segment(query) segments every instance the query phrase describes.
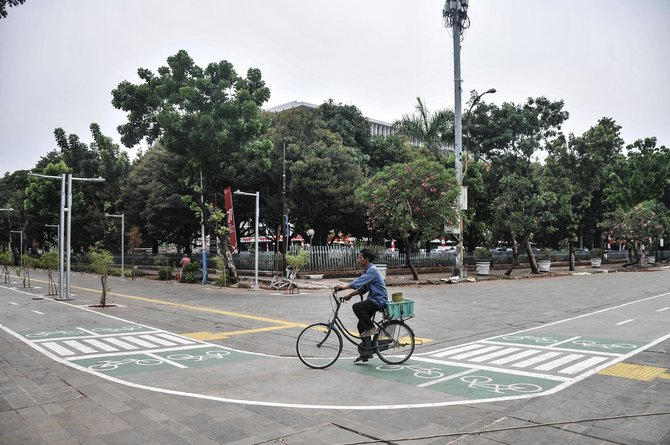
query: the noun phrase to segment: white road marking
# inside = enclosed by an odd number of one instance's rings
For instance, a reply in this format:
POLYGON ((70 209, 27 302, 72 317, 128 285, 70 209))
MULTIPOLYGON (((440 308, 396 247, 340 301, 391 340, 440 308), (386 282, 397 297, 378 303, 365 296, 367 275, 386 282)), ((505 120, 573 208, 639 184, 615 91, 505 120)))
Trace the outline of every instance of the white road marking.
POLYGON ((490 353, 491 354, 486 354, 482 356, 471 359, 470 361, 478 363, 483 362, 488 360, 515 352, 520 350, 521 348, 511 347, 509 348, 505 348, 501 350, 490 353))
POLYGON ((658 311, 656 312, 660 312, 670 309, 670 307, 665 307, 661 309, 656 310, 658 311))
POLYGON ((603 361, 607 360, 607 357, 593 357, 559 371, 560 373, 569 374, 576 374, 582 371, 603 361))
POLYGON ((158 333, 154 335, 164 338, 168 340, 174 341, 181 344, 193 344, 193 341, 168 333, 158 333))
POLYGON ((135 350, 139 349, 138 347, 129 343, 123 341, 117 338, 109 337, 111 338, 106 338, 106 341, 122 348, 122 349, 129 350, 135 350))
POLYGON ((32 310, 32 312, 33 312, 40 315, 44 315, 44 313, 36 310, 32 310))
POLYGON ((59 345, 55 342, 43 342, 42 345, 62 356, 74 355, 75 353, 59 345))
POLYGON ((9 303, 12 305, 18 305, 18 303, 10 301, 9 303))
POLYGON ((443 350, 439 351, 436 351, 436 353, 432 353, 430 354, 431 356, 440 357, 448 356, 449 355, 458 353, 464 351, 466 351, 482 347, 482 345, 478 344, 472 344, 470 345, 464 346, 452 349, 443 350))
POLYGON ((627 320, 626 320, 616 323, 616 325, 621 325, 634 321, 634 319, 629 319, 627 320))
POLYGON ((88 354, 94 353, 98 352, 98 351, 90 347, 83 344, 76 340, 70 340, 64 342, 66 345, 71 347, 83 353, 88 354))
POLYGON ((461 377, 462 376, 478 371, 478 369, 470 369, 465 371, 440 378, 427 382, 417 385, 419 387, 425 387, 429 386, 446 381, 461 377))
POLYGON ((132 343, 145 348, 154 348, 157 346, 154 344, 139 338, 131 336, 125 336, 120 338, 122 339, 122 340, 127 342, 132 343))
POLYGON ((569 354, 546 363, 534 368, 535 370, 544 371, 548 371, 554 369, 558 367, 576 360, 580 358, 585 357, 581 354, 569 354))
POLYGON ((540 351, 536 350, 525 350, 518 353, 507 357, 496 360, 491 362, 491 364, 496 365, 500 365, 512 362, 522 358, 526 357, 540 353, 540 351))
POLYGON ((513 363, 511 366, 519 368, 524 368, 560 355, 560 352, 548 352, 538 356, 532 357, 517 363, 513 363))
POLYGON ((477 350, 471 351, 456 355, 451 357, 451 359, 456 360, 460 360, 465 359, 489 352, 494 351, 501 349, 501 346, 488 346, 477 350))
POLYGON ((547 347, 553 347, 566 343, 579 339, 582 336, 575 336, 562 341, 557 342, 550 345, 547 347))
POLYGON ((107 352, 114 352, 118 351, 118 349, 112 346, 95 339, 83 339, 83 341, 97 348, 107 352))
POLYGON ((141 338, 157 343, 164 346, 173 346, 177 344, 152 335, 140 335, 141 338))

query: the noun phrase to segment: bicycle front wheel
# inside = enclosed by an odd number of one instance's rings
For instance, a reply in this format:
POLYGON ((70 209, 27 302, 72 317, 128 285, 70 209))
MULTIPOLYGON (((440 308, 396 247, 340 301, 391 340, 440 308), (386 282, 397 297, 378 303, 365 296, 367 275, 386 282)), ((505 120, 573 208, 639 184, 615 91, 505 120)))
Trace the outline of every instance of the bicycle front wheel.
POLYGON ((415 345, 415 339, 413 331, 404 322, 397 320, 392 320, 387 323, 383 324, 381 330, 374 336, 373 345, 379 358, 386 363, 391 364, 401 364, 408 360, 414 351, 415 345))
POLYGON ((317 323, 307 327, 299 334, 296 345, 297 354, 301 361, 307 366, 311 368, 320 369, 326 368, 331 365, 338 359, 343 347, 343 341, 340 333, 335 329, 324 323, 317 323))

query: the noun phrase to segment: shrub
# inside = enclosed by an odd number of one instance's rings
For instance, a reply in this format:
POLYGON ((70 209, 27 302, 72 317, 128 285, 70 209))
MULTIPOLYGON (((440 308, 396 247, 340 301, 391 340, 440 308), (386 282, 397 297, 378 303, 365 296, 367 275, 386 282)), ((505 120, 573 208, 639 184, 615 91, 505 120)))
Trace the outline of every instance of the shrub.
POLYGON ((164 281, 171 280, 174 278, 172 273, 172 269, 169 267, 161 267, 158 272, 159 280, 164 281))

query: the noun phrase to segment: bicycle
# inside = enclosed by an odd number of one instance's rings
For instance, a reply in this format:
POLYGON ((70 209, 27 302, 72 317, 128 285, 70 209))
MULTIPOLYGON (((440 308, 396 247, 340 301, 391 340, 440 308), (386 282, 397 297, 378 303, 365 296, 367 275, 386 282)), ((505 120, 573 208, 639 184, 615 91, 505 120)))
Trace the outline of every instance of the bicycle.
MULTIPOLYGON (((384 362, 391 365, 401 364, 409 359, 415 349, 415 338, 412 330, 403 320, 412 317, 413 313, 405 314, 383 309, 378 310, 383 313, 380 321, 372 320, 378 331, 371 340, 350 333, 339 318, 339 310, 346 297, 337 297, 337 291, 332 291, 332 297, 336 305, 330 318, 327 323, 316 323, 307 327, 299 334, 296 344, 297 355, 306 366, 316 369, 323 369, 332 365, 339 357, 343 348, 343 337, 353 344, 358 347, 359 353, 374 353, 384 362), (362 344, 357 343, 362 340, 362 344)), ((400 303, 391 303, 386 306, 396 305, 400 303)))

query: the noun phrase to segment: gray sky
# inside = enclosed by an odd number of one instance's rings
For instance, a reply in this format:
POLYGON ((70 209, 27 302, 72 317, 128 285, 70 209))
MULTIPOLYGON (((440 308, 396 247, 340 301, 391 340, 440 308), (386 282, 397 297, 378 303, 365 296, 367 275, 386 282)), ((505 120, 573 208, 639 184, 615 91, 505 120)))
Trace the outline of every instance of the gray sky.
MULTIPOLYGON (((356 105, 368 117, 391 122, 414 110, 417 95, 425 100, 430 110, 454 106, 452 39, 442 23, 443 0, 243 0, 233 1, 211 0, 27 0, 24 5, 8 9, 8 17, 0 22, 0 173, 32 168, 40 157, 56 147, 52 131, 59 126, 90 144, 89 123, 100 123, 103 133, 120 142, 116 127, 125 121, 125 115, 111 106, 111 91, 123 80, 139 83, 136 73, 139 66, 155 71, 180 49, 186 49, 199 66, 228 59, 242 75, 250 67, 259 68, 273 95, 265 108, 296 100, 319 104, 330 98, 339 103, 356 105)), ((581 134, 606 115, 622 126, 622 136, 627 144, 644 137, 657 136, 659 145, 670 145, 670 88, 669 83, 670 1, 664 0, 470 0, 471 25, 462 44, 462 68, 464 103, 472 88, 482 92, 494 86, 498 92, 485 98, 498 104, 508 100, 519 104, 529 97, 544 95, 553 100, 563 99, 570 117, 563 131, 581 134)))

